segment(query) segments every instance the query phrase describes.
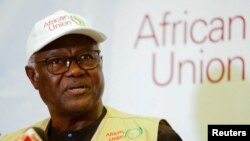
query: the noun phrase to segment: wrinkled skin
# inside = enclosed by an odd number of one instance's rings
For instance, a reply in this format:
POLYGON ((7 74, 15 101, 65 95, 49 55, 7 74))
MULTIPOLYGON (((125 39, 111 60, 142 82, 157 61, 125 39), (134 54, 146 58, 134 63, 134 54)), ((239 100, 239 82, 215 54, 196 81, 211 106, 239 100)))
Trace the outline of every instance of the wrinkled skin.
MULTIPOLYGON (((101 99, 104 87, 104 79, 102 69, 102 61, 96 68, 89 70, 82 70, 74 60, 70 66, 69 71, 59 75, 55 75, 48 72, 46 65, 42 63, 36 63, 34 67, 28 66, 25 67, 27 75, 33 85, 39 92, 42 99, 47 106, 49 110, 52 120, 52 126, 56 128, 61 131, 73 130, 77 130, 83 128, 87 126, 96 120, 101 114, 103 106, 101 99)), ((64 36, 54 41, 46 46, 41 50, 32 56, 35 62, 48 58, 57 56, 69 57, 78 55, 86 50, 98 50, 98 46, 94 40, 88 37, 81 35, 73 34, 64 36)))

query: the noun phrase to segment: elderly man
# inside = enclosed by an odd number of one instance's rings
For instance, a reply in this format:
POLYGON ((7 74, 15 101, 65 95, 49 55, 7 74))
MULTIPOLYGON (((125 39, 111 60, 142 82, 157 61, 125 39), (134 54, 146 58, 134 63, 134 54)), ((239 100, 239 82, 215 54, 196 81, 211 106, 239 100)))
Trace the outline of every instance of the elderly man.
POLYGON ((112 108, 103 105, 102 100, 102 95, 104 88, 104 79, 102 69, 102 58, 100 54, 99 43, 103 42, 106 38, 104 34, 90 27, 86 21, 80 16, 61 10, 37 22, 34 27, 29 37, 27 44, 27 64, 25 68, 27 75, 36 90, 38 90, 43 101, 47 106, 51 117, 35 124, 31 126, 3 136, 0 141, 9 141, 21 139, 24 132, 31 127, 37 127, 43 130, 50 141, 117 141, 129 140, 148 141, 182 141, 178 135, 165 120, 154 118, 142 117, 120 112, 112 108))

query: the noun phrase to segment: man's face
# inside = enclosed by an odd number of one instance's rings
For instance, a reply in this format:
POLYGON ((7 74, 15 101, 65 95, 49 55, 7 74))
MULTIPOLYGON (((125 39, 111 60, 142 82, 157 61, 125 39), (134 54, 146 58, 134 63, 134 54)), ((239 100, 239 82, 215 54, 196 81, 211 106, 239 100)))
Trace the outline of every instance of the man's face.
MULTIPOLYGON (((42 63, 36 63, 35 67, 35 71, 36 75, 33 84, 39 91, 41 96, 43 100, 47 105, 49 109, 51 114, 55 113, 60 114, 85 113, 90 111, 97 107, 102 105, 101 99, 104 87, 104 80, 102 70, 102 66, 101 61, 95 68, 88 70, 84 70, 79 67, 76 60, 72 60, 68 71, 62 74, 53 74, 48 71, 46 64, 42 63)), ((68 35, 63 37, 56 40, 34 55, 35 62, 38 61, 53 57, 67 57, 78 56, 78 55, 86 52, 86 50, 99 50, 94 40, 82 35, 68 35)))

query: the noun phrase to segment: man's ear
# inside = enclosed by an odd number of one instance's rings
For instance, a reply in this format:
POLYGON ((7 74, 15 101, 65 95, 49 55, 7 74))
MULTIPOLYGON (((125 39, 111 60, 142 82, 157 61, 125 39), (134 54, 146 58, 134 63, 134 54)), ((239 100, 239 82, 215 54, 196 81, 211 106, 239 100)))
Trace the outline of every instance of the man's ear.
POLYGON ((26 74, 30 80, 35 89, 38 89, 38 79, 39 75, 38 74, 33 67, 27 66, 25 68, 26 74))

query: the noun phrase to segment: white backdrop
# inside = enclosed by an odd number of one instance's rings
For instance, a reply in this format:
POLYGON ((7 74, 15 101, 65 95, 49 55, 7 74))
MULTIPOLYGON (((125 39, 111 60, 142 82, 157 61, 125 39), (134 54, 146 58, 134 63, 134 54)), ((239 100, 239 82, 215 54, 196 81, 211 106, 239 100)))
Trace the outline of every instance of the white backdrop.
POLYGON ((58 10, 62 9, 81 14, 95 26, 107 34, 108 40, 102 44, 104 57, 104 71, 106 86, 103 99, 105 104, 126 112, 143 115, 166 118, 185 141, 196 141, 207 140, 207 124, 250 124, 250 81, 250 50, 249 46, 250 42, 249 36, 250 4, 247 0, 230 1, 224 0, 217 1, 213 0, 138 0, 119 0, 113 1, 83 0, 63 1, 59 0, 51 1, 34 1, 30 0, 22 1, 0 1, 0 16, 1 20, 0 27, 1 36, 0 45, 0 64, 1 68, 0 79, 0 134, 10 132, 38 121, 48 116, 47 108, 42 102, 37 92, 33 89, 24 72, 26 39, 35 21, 58 10))

